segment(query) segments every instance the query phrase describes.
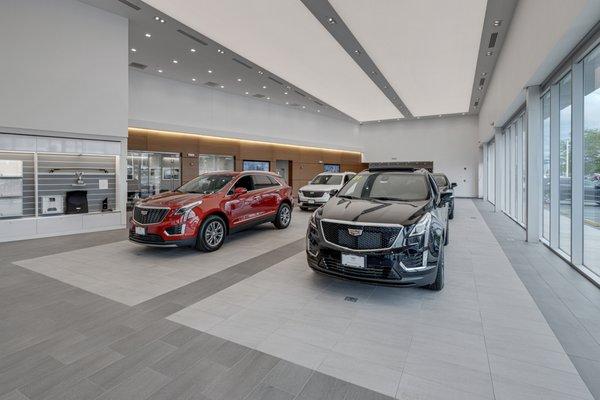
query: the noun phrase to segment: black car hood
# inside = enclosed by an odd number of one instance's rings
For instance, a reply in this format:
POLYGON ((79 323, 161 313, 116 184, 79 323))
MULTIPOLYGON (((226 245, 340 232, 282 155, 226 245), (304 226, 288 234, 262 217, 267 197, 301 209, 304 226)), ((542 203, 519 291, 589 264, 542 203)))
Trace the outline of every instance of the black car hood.
POLYGON ((430 209, 430 200, 415 201, 409 202, 386 201, 359 199, 349 199, 334 197, 323 206, 318 212, 319 218, 332 219, 353 222, 386 223, 400 224, 405 226, 416 223, 421 216, 430 209))

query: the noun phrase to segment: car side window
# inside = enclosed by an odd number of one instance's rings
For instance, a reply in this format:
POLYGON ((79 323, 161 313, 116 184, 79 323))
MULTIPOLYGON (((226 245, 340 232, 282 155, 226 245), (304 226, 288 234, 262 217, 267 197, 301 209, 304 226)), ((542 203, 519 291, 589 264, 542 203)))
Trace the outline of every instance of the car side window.
POLYGON ((254 187, 256 190, 270 187, 275 186, 275 185, 268 175, 260 175, 256 174, 258 175, 252 175, 252 176, 254 183, 254 187))
POLYGON ((241 187, 246 189, 249 191, 251 191, 255 189, 253 180, 251 176, 249 175, 245 175, 238 179, 234 185, 233 189, 241 187))
POLYGON ((272 186, 281 186, 281 184, 275 177, 269 176, 268 177, 272 184, 272 186))
POLYGON ((344 177, 344 181, 343 184, 345 184, 352 179, 354 175, 348 174, 347 173, 344 177))

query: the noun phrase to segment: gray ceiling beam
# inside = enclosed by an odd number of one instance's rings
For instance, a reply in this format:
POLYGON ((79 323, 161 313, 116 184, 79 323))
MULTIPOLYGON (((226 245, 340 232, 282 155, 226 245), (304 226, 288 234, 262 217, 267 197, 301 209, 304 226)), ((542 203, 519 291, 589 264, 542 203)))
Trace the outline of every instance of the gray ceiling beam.
POLYGON ((308 9, 359 66, 375 84, 402 114, 406 118, 414 117, 408 108, 361 45, 328 0, 300 0, 308 9))

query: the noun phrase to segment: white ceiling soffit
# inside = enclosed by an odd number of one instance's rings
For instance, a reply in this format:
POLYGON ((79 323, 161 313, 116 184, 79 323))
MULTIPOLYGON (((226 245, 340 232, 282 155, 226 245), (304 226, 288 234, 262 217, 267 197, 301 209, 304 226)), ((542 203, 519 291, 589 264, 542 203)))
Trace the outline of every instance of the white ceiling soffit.
POLYGON ((298 0, 143 0, 148 4, 195 30, 310 93, 359 121, 383 119, 402 118, 402 114, 388 99, 352 59, 305 6, 298 0))
POLYGON ((486 8, 487 0, 330 0, 331 4, 394 88, 414 116, 422 116, 468 112, 486 8))

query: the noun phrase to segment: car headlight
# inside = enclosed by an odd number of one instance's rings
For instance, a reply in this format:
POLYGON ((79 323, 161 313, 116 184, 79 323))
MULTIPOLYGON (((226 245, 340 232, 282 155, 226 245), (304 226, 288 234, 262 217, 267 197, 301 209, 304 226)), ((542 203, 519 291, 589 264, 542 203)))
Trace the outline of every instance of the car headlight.
POLYGON ((427 213, 415 224, 410 229, 409 237, 417 236, 426 234, 430 225, 431 221, 431 214, 427 213))
POLYGON ((191 211, 197 206, 201 204, 202 204, 202 200, 193 203, 185 206, 178 209, 174 214, 175 215, 180 216, 184 216, 184 221, 185 219, 186 221, 189 216, 190 211, 191 211))
POLYGON ((316 217, 316 216, 318 209, 314 211, 310 218, 309 222, 312 227, 316 229, 317 228, 316 217))

